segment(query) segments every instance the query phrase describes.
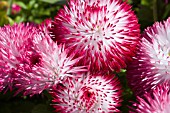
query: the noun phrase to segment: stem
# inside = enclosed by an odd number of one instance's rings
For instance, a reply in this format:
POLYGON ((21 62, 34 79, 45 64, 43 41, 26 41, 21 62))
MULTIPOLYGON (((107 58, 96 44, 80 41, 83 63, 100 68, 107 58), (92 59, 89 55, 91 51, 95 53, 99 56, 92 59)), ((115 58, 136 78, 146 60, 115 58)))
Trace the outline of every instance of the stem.
POLYGON ((157 0, 153 0, 153 17, 154 21, 157 21, 158 19, 157 6, 157 0))
POLYGON ((9 6, 8 10, 7 11, 7 15, 11 15, 12 7, 13 0, 8 0, 9 6))

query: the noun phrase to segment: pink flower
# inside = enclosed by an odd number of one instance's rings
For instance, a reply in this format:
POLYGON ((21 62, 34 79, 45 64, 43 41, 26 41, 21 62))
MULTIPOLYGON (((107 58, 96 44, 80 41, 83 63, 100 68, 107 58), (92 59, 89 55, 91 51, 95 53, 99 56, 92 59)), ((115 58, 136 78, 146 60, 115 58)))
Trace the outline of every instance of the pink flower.
POLYGON ((52 19, 50 18, 48 18, 44 20, 39 26, 42 30, 43 28, 44 30, 44 26, 46 26, 46 28, 45 29, 46 29, 48 29, 44 31, 48 32, 47 31, 51 28, 52 24, 52 19))
POLYGON ((21 11, 21 7, 20 6, 16 4, 12 4, 12 14, 16 14, 20 12, 21 11))
MULTIPOLYGON (((64 45, 57 45, 50 37, 46 31, 41 32, 40 30, 39 34, 36 35, 33 40, 33 44, 32 49, 35 50, 39 57, 39 59, 38 64, 34 65, 21 65, 19 66, 17 74, 20 75, 17 79, 16 82, 17 82, 16 86, 19 88, 18 92, 23 91, 24 91, 24 95, 28 95, 28 94, 32 95, 40 93, 44 90, 49 90, 52 86, 62 82, 62 81, 68 77, 75 77, 75 74, 87 71, 86 66, 75 66, 77 62, 81 59, 81 57, 77 58, 73 58, 75 53, 69 54, 68 53, 69 49, 65 49, 64 45)), ((46 29, 44 28, 44 30, 48 30, 46 29)), ((36 55, 35 58, 37 57, 36 55)))
POLYGON ((133 104, 134 108, 131 109, 130 113, 169 113, 170 99, 170 89, 168 84, 164 83, 163 85, 159 85, 150 93, 146 93, 144 96, 144 98, 138 97, 137 98, 137 102, 133 104))
POLYGON ((164 0, 166 4, 169 3, 169 0, 164 0))
POLYGON ((128 64, 127 75, 127 76, 129 84, 132 89, 137 95, 140 94, 144 93, 144 92, 154 88, 155 87, 159 84, 163 83, 164 81, 168 81, 169 84, 170 82, 170 31, 170 18, 166 19, 168 20, 158 23, 160 22, 156 22, 152 27, 149 27, 147 28, 142 36, 142 40, 140 45, 138 46, 138 50, 135 57, 134 57, 132 62, 129 66, 128 64))
POLYGON ((54 39, 59 43, 66 43, 66 47, 71 47, 73 51, 79 51, 80 55, 84 54, 84 59, 80 60, 83 65, 86 64, 90 65, 90 69, 93 71, 98 70, 114 70, 118 71, 126 66, 126 64, 131 58, 134 54, 134 51, 138 42, 140 32, 139 27, 138 21, 134 13, 131 9, 131 6, 121 0, 70 0, 67 8, 65 5, 64 9, 61 9, 56 17, 54 22, 52 23, 52 27, 51 31, 54 39))
MULTIPOLYGON (((15 71, 17 70, 17 66, 26 62, 27 62, 27 58, 29 55, 27 54, 30 54, 30 49, 31 43, 30 41, 33 36, 34 35, 35 35, 36 28, 32 25, 28 24, 24 24, 23 23, 19 24, 14 24, 13 26, 7 25, 3 27, 0 27, 0 90, 2 90, 5 88, 9 88, 11 89, 13 85, 12 85, 14 74, 15 76, 15 71)), ((30 62, 31 64, 31 61, 30 62)))
POLYGON ((74 79, 75 78, 67 78, 64 83, 65 84, 58 84, 56 88, 51 93, 53 97, 53 105, 56 110, 56 112, 65 113, 105 113, 118 112, 120 111, 116 108, 121 105, 121 95, 122 91, 121 88, 120 83, 117 78, 113 75, 91 74, 87 74, 81 75, 82 77, 74 79))

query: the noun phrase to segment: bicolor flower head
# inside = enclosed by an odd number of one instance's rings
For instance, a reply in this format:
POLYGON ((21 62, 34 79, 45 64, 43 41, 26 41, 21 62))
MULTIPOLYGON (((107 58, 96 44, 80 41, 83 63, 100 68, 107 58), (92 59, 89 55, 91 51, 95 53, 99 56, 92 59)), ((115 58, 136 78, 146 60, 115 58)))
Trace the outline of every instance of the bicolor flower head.
MULTIPOLYGON (((34 25, 21 23, 22 24, 14 24, 13 26, 7 25, 3 27, 0 28, 0 85, 0 90, 3 90, 6 86, 10 86, 6 88, 12 88, 13 76, 19 64, 27 62, 27 60, 29 56, 30 46, 32 45, 30 41, 31 37, 33 37, 34 36, 36 31, 34 25)), ((31 61, 30 62, 31 64, 31 61)))
POLYGON ((129 66, 128 64, 127 75, 127 76, 129 83, 130 86, 136 94, 141 94, 144 92, 154 88, 157 85, 164 82, 164 81, 168 81, 170 84, 170 19, 169 17, 166 21, 160 22, 156 22, 152 27, 148 27, 144 32, 142 36, 141 44, 139 45, 138 50, 135 57, 134 56, 133 60, 129 66))
POLYGON ((45 19, 38 27, 40 27, 38 28, 45 32, 51 34, 49 33, 50 31, 49 30, 51 29, 52 21, 52 19, 50 18, 45 19))
POLYGON ((64 83, 65 84, 58 84, 55 91, 55 88, 51 93, 53 97, 53 105, 57 112, 64 113, 106 113, 119 112, 118 108, 121 104, 121 95, 122 91, 121 88, 120 83, 117 78, 113 75, 91 74, 88 73, 84 75, 80 75, 83 77, 77 78, 67 78, 64 83))
POLYGON ((152 93, 146 93, 143 98, 139 97, 137 97, 137 102, 135 102, 131 108, 131 109, 130 113, 169 113, 170 111, 169 107, 170 105, 170 89, 169 84, 165 83, 161 85, 158 85, 155 90, 154 88, 153 91, 150 92, 152 93))
POLYGON ((55 40, 59 43, 66 43, 66 47, 71 47, 73 51, 76 50, 80 55, 84 54, 84 59, 81 60, 81 63, 90 65, 90 69, 94 71, 97 70, 114 70, 118 71, 126 66, 126 62, 128 62, 134 54, 134 50, 136 49, 136 44, 138 43, 139 33, 140 32, 139 28, 138 21, 134 13, 131 9, 131 6, 121 0, 70 0, 67 6, 60 10, 58 14, 55 18, 55 20, 52 24, 51 34, 53 35, 53 40, 55 40))
POLYGON ((31 94, 31 95, 40 93, 44 90, 49 90, 52 86, 57 84, 61 82, 67 77, 74 77, 75 74, 87 71, 86 66, 75 66, 77 62, 81 59, 81 57, 77 58, 73 58, 75 53, 69 54, 68 53, 69 49, 65 49, 64 45, 57 45, 44 30, 42 33, 40 30, 39 34, 36 35, 33 40, 33 45, 32 49, 36 51, 37 55, 37 56, 33 57, 36 59, 36 65, 21 65, 19 66, 17 74, 21 75, 21 77, 17 78, 17 82, 16 86, 19 88, 18 92, 23 91, 25 91, 23 95, 31 94))

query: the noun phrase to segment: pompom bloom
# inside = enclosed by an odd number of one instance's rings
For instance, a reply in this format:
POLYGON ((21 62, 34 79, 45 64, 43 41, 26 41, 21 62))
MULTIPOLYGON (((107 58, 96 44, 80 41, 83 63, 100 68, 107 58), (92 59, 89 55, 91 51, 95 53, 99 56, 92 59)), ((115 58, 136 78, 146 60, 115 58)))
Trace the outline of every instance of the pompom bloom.
POLYGON ((12 4, 12 14, 16 14, 20 12, 21 11, 21 7, 20 6, 16 4, 12 4))
POLYGON ((74 75, 78 73, 87 71, 86 66, 77 66, 76 68, 75 64, 81 59, 81 57, 74 59, 74 53, 68 55, 68 49, 64 49, 66 48, 62 45, 57 45, 49 36, 46 31, 41 32, 40 30, 39 34, 36 35, 33 40, 33 45, 32 49, 36 51, 37 55, 37 56, 34 58, 39 57, 39 59, 37 59, 37 64, 32 66, 33 65, 20 65, 17 72, 20 76, 16 79, 17 84, 15 85, 19 88, 18 92, 25 90, 25 91, 24 95, 31 94, 31 95, 40 93, 44 90, 47 90, 53 86, 61 82, 67 77, 74 77, 74 75))
POLYGON ((159 85, 151 92, 153 93, 146 93, 144 96, 144 98, 137 97, 137 102, 133 104, 134 108, 132 108, 130 113, 169 113, 170 111, 169 106, 170 108, 170 91, 169 84, 168 86, 165 82, 163 85, 159 85))
MULTIPOLYGON (((0 90, 2 90, 7 86, 9 86, 9 88, 12 88, 13 76, 19 64, 27 62, 29 56, 28 53, 31 54, 29 51, 31 44, 30 39, 31 41, 31 37, 32 37, 37 33, 35 33, 36 31, 34 26, 29 24, 25 24, 21 23, 22 24, 14 24, 13 26, 7 25, 3 27, 0 28, 0 90)), ((30 62, 31 64, 31 59, 30 62)), ((8 90, 8 87, 7 88, 8 90)))
POLYGON ((137 18, 131 8, 126 2, 122 2, 122 0, 70 0, 67 8, 65 5, 64 9, 61 9, 56 17, 54 22, 52 23, 52 27, 51 31, 53 36, 53 40, 57 41, 59 43, 66 43, 67 46, 72 48, 74 52, 75 51, 79 51, 80 55, 83 54, 85 60, 81 60, 82 64, 89 64, 91 70, 95 71, 96 70, 104 70, 105 69, 110 70, 114 70, 118 71, 126 66, 126 62, 134 55, 134 51, 137 43, 138 43, 139 34, 140 32, 137 18))
POLYGON ((157 84, 160 84, 164 82, 164 81, 168 81, 170 84, 170 18, 163 22, 157 22, 151 27, 149 27, 145 30, 143 36, 142 34, 142 39, 141 43, 138 48, 138 50, 136 56, 132 59, 134 59, 130 65, 128 65, 127 74, 127 76, 129 84, 133 90, 137 95, 154 88, 157 84))
POLYGON ((74 78, 69 78, 63 83, 65 84, 60 84, 55 88, 57 89, 50 93, 52 93, 54 99, 53 100, 54 104, 53 105, 57 112, 64 113, 105 113, 116 112, 120 111, 116 108, 122 104, 119 102, 123 101, 120 99, 122 91, 121 88, 120 83, 117 78, 114 77, 116 76, 109 75, 95 74, 92 75, 88 73, 87 75, 83 76, 80 78, 72 79, 74 78))

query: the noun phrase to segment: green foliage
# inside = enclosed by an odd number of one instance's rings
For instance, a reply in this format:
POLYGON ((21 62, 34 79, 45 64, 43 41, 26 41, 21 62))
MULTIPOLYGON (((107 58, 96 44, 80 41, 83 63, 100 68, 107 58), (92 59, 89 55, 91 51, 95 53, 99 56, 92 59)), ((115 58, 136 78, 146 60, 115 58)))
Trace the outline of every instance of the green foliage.
POLYGON ((18 95, 15 97, 13 97, 13 92, 8 91, 6 94, 0 94, 0 113, 53 113, 54 109, 50 106, 51 102, 51 97, 49 97, 50 95, 46 92, 41 93, 43 94, 32 96, 34 97, 25 97, 24 95, 24 97, 20 95, 18 95))
POLYGON ((0 26, 3 26, 5 24, 9 24, 7 23, 13 24, 14 22, 18 23, 23 22, 29 22, 40 23, 46 19, 49 18, 54 18, 54 17, 59 9, 66 3, 66 0, 13 0, 12 3, 15 4, 19 5, 21 7, 21 11, 19 13, 15 14, 10 13, 10 14, 7 15, 7 12, 4 7, 6 6, 6 9, 8 8, 12 8, 6 3, 8 3, 7 1, 3 1, 3 4, 0 4, 0 7, 3 6, 4 10, 0 10, 0 26))
POLYGON ((56 14, 56 12, 62 7, 60 6, 66 2, 62 2, 62 4, 58 4, 60 3, 59 0, 28 0, 30 1, 26 0, 22 0, 24 1, 14 1, 14 3, 19 4, 17 5, 21 6, 22 10, 21 11, 17 16, 13 16, 13 18, 16 22, 20 23, 18 22, 31 22, 40 23, 44 20, 48 18, 53 18, 56 14))

